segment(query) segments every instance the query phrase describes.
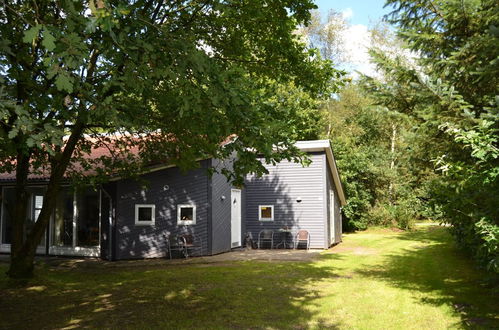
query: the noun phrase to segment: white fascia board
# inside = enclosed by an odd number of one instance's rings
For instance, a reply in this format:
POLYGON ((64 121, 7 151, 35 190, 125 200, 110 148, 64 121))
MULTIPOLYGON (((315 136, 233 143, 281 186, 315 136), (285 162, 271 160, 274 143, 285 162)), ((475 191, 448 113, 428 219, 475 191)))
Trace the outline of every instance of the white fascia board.
POLYGON ((297 148, 303 151, 321 151, 327 148, 330 148, 329 140, 312 140, 310 141, 297 141, 295 145, 297 148))

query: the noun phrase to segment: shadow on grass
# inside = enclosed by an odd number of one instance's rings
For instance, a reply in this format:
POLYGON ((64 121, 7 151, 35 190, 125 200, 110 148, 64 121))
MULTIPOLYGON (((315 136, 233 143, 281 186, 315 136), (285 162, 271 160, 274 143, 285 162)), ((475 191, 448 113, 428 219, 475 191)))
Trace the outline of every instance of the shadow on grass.
MULTIPOLYGON (((290 328, 296 329, 319 328, 336 328, 340 325, 325 319, 320 319, 311 324, 314 314, 309 308, 320 294, 313 287, 314 282, 337 277, 332 267, 318 267, 312 263, 294 263, 284 262, 276 263, 247 261, 227 263, 223 265, 200 265, 141 267, 122 269, 107 269, 96 264, 94 268, 63 270, 45 265, 39 268, 37 277, 25 286, 13 286, 4 277, 0 277, 0 309, 2 316, 0 328, 68 328, 84 327, 113 328, 117 327, 206 328, 290 328)), ((2 273, 4 265, 0 265, 2 273)))
POLYGON ((383 280, 398 288, 416 291, 423 293, 422 303, 438 306, 445 305, 450 305, 461 318, 461 323, 454 326, 469 328, 499 328, 499 289, 497 276, 477 270, 475 266, 463 252, 457 249, 445 228, 435 226, 424 230, 420 230, 398 234, 395 239, 415 242, 397 253, 386 256, 383 264, 356 270, 359 275, 383 280))

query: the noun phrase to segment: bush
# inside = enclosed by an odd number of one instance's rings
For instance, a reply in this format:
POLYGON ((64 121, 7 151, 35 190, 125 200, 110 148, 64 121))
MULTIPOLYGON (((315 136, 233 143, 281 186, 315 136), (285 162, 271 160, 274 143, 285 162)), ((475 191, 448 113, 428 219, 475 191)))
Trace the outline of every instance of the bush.
POLYGON ((475 257, 483 263, 486 264, 486 268, 490 271, 494 272, 499 273, 499 226, 487 221, 484 217, 479 222, 475 223, 475 228, 477 235, 481 241, 479 245, 475 254, 475 257))
POLYGON ((405 230, 409 230, 413 228, 414 223, 415 213, 411 206, 405 201, 397 205, 383 204, 377 204, 369 210, 368 215, 368 225, 380 226, 395 227, 405 230))

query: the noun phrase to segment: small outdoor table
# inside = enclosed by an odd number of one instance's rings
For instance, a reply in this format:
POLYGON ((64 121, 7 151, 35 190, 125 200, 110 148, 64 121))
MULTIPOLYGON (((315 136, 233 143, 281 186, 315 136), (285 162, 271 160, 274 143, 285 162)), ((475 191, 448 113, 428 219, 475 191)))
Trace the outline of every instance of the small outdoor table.
POLYGON ((285 250, 288 247, 293 248, 294 246, 293 242, 293 237, 291 229, 283 228, 282 228, 277 231, 281 233, 281 242, 276 245, 276 249, 277 248, 282 245, 285 250), (288 238, 290 237, 291 238, 290 241, 292 242, 288 242, 288 238))

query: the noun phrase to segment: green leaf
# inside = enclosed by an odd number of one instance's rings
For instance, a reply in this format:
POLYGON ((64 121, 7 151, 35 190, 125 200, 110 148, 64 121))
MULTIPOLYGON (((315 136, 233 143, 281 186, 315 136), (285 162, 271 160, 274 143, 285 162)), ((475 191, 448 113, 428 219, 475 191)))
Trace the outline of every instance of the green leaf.
POLYGON ((33 41, 38 35, 43 25, 37 24, 39 25, 36 25, 24 32, 23 42, 28 43, 32 43, 33 41))
POLYGON ((10 42, 8 39, 0 39, 0 52, 1 52, 14 56, 14 54, 12 52, 10 46, 9 48, 10 42))
POLYGON ((44 46, 46 50, 51 51, 53 51, 54 50, 56 46, 55 43, 55 39, 53 35, 46 29, 44 29, 42 33, 43 35, 42 45, 44 46))
POLYGON ((17 128, 13 128, 13 129, 9 131, 8 136, 9 139, 12 139, 17 136, 18 132, 18 129, 17 128))
POLYGON ((65 71, 60 71, 55 81, 56 86, 58 90, 63 91, 67 91, 68 93, 72 93, 73 89, 73 78, 65 71))
POLYGON ((32 147, 35 145, 35 142, 33 138, 32 137, 28 137, 26 141, 27 146, 31 148, 32 147))

